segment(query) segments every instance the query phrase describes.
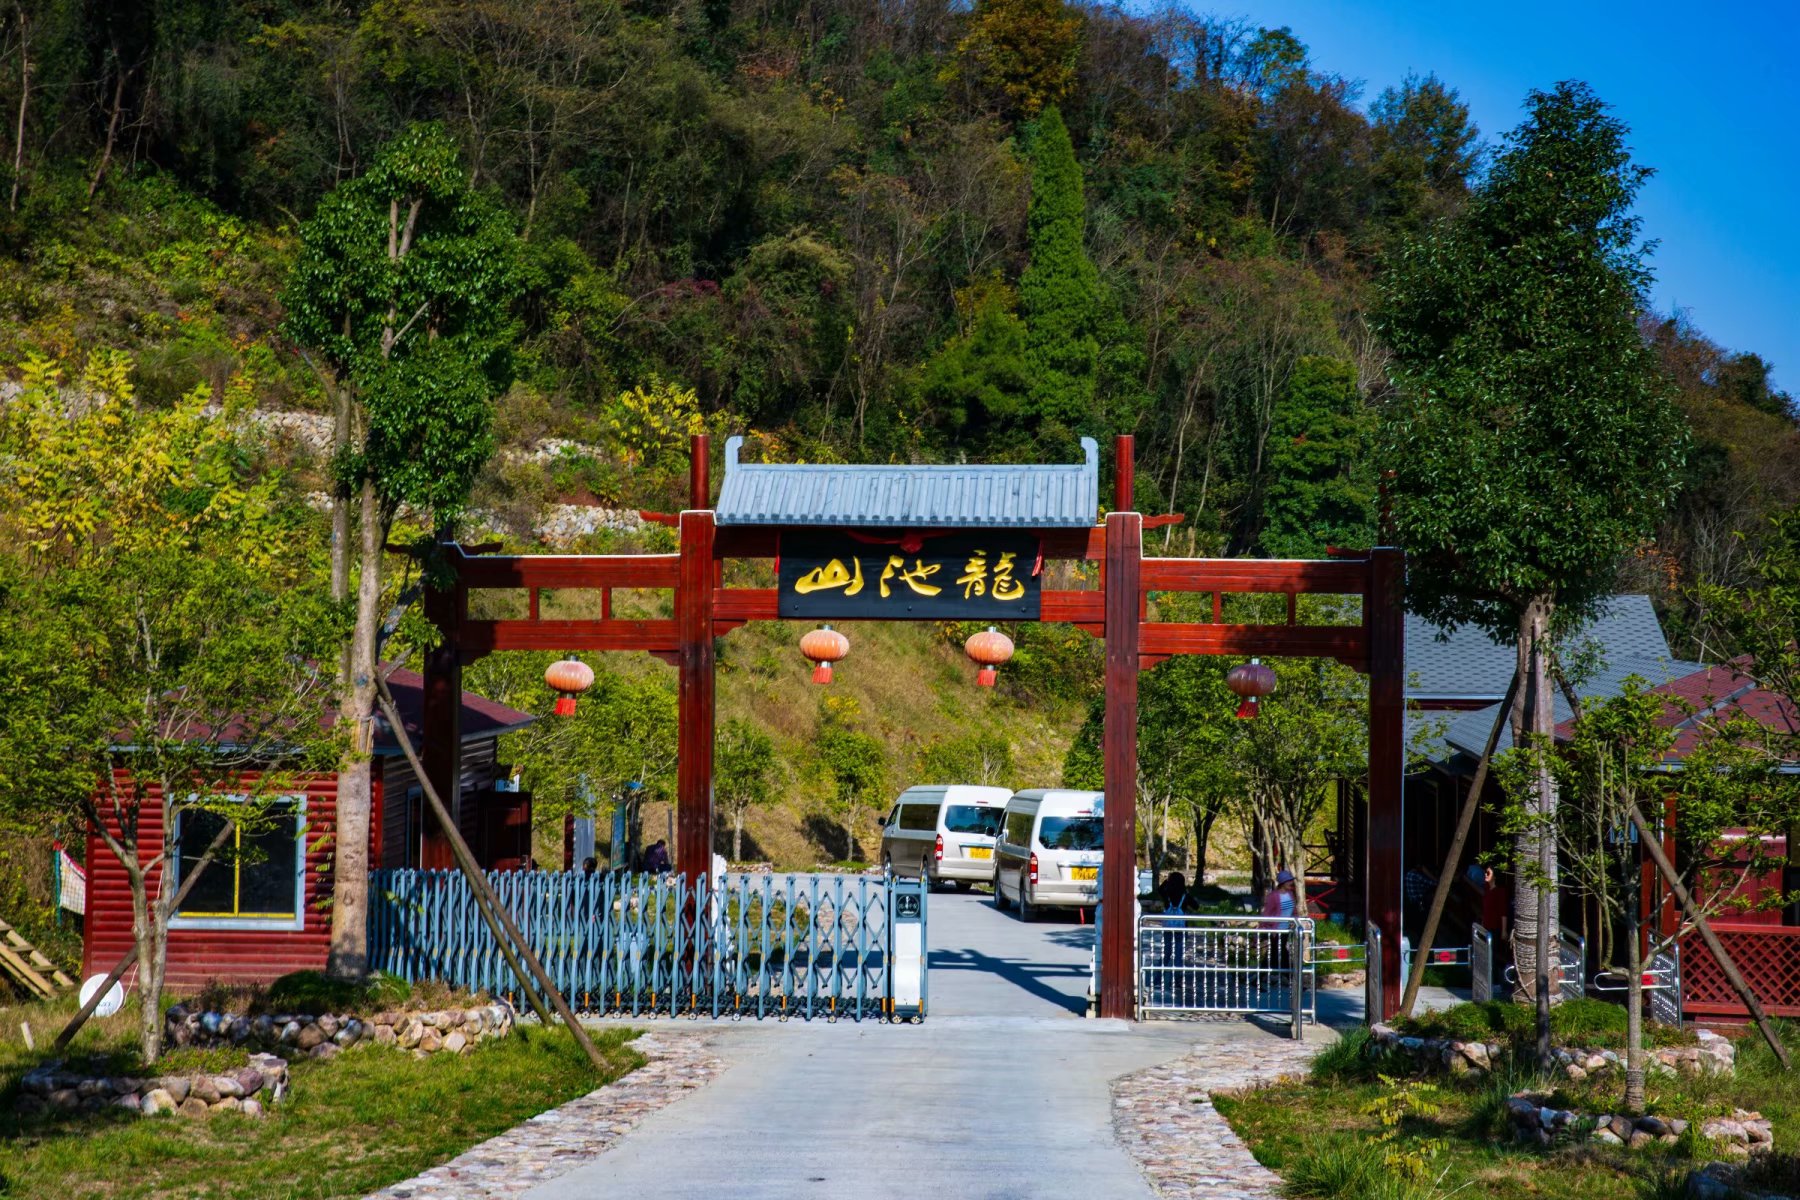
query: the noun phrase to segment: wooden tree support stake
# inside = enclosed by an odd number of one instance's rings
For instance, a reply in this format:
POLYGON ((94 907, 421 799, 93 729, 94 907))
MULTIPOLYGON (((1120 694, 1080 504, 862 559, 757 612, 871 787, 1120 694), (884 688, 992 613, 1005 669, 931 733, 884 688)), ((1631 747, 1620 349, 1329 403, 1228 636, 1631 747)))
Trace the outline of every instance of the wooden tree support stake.
POLYGON ((1744 979, 1708 921, 1700 911, 1666 854, 1659 839, 1634 800, 1630 808, 1631 820, 1638 830, 1640 839, 1687 916, 1694 924, 1702 939, 1717 961, 1728 982, 1737 993, 1784 1069, 1792 1070, 1790 1057, 1761 1004, 1744 979))
POLYGON ((385 678, 377 676, 379 704, 401 749, 418 780, 484 916, 523 991, 547 1029, 552 1022, 531 982, 532 978, 597 1070, 605 1071, 611 1066, 599 1051, 489 885, 422 764, 401 719, 385 678))
POLYGON ((1456 831, 1437 882, 1414 962, 1397 1015, 1400 1020, 1411 1015, 1447 901, 1455 871, 1468 838, 1499 738, 1518 692, 1522 680, 1516 668, 1487 739, 1469 793, 1460 810, 1456 831))

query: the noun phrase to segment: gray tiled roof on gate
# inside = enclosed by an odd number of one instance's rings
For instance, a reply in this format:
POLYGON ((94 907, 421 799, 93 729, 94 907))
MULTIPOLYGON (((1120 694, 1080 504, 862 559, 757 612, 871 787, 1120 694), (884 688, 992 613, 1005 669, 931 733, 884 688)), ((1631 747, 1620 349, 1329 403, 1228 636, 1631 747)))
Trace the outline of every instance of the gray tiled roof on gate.
MULTIPOLYGON (((1445 634, 1419 616, 1407 614, 1405 634, 1408 700, 1416 702, 1502 700, 1516 663, 1513 645, 1496 644, 1482 631, 1467 624, 1445 634)), ((1658 684, 1667 677, 1658 664, 1676 665, 1649 596, 1627 593, 1607 599, 1591 621, 1563 639, 1563 644, 1577 653, 1591 643, 1605 667, 1629 661, 1656 672, 1637 671, 1658 684)))
POLYGON ((740 463, 737 457, 743 438, 734 436, 726 442, 724 477, 715 513, 719 525, 800 525, 908 528, 1090 528, 1098 519, 1099 486, 1098 447, 1092 438, 1081 438, 1086 461, 1073 464, 894 465, 820 465, 740 463))

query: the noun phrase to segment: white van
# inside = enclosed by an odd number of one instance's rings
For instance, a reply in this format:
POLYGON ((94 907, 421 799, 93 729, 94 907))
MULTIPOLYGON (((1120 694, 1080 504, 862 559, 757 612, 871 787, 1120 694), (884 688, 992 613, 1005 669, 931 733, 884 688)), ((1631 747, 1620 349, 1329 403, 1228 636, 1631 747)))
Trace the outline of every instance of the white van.
POLYGON ((1103 845, 1102 792, 1064 789, 1034 789, 1018 792, 1006 805, 1003 826, 995 844, 993 881, 996 908, 1004 910, 1017 902, 1021 919, 1030 920, 1043 907, 1091 907, 1097 904, 1103 845))
POLYGON ((926 879, 928 886, 951 881, 965 892, 974 882, 988 882, 993 875, 994 841, 1011 794, 1007 788, 972 785, 932 785, 907 788, 897 800, 883 828, 882 864, 896 874, 926 879))

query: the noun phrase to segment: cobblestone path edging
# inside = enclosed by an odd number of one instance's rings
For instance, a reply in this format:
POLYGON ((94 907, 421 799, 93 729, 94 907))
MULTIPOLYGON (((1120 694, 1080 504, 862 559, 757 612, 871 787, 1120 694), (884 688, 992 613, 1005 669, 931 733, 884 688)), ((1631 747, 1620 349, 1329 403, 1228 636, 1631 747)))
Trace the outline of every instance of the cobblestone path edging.
POLYGON ((644 1117, 709 1082, 724 1066, 704 1035, 649 1032, 629 1043, 649 1061, 616 1081, 560 1107, 544 1112, 436 1167, 373 1194, 367 1200, 498 1200, 517 1196, 600 1155, 637 1126, 644 1117))
POLYGON ((1259 1038, 1237 1039, 1201 1046, 1188 1056, 1114 1080, 1112 1087, 1114 1135, 1158 1194, 1171 1200, 1272 1200, 1280 1195, 1280 1178, 1256 1160, 1211 1102, 1211 1094, 1302 1073, 1320 1045, 1259 1038))

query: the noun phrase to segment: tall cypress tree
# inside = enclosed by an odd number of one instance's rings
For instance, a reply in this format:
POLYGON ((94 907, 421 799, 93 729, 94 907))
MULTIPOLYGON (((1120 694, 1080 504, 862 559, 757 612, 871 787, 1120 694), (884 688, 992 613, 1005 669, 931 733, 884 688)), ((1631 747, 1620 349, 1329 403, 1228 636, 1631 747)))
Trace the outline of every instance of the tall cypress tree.
POLYGON ((1026 326, 1026 363, 1032 378, 1029 407, 1039 422, 1076 427, 1093 411, 1098 356, 1099 278, 1084 246, 1085 200, 1081 170, 1058 108, 1047 107, 1036 127, 1031 147, 1032 189, 1028 214, 1028 264, 1019 284, 1020 311, 1026 326))

